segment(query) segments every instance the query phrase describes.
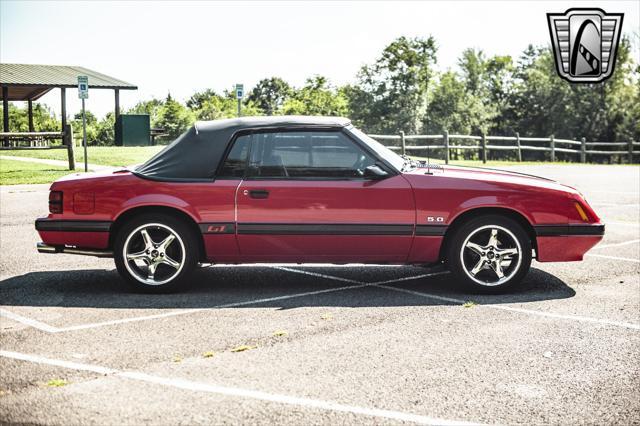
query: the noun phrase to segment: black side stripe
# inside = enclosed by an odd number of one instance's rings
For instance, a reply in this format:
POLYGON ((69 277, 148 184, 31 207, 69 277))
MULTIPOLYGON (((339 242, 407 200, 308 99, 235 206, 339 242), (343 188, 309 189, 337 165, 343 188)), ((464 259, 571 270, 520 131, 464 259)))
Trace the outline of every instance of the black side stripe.
POLYGON ((600 236, 604 235, 605 225, 539 225, 534 227, 537 236, 600 236))
POLYGON ((36 220, 35 225, 36 230, 41 231, 79 232, 109 232, 112 222, 108 221, 88 221, 66 220, 54 220, 42 218, 36 220))
POLYGON ((413 225, 409 224, 404 225, 356 224, 277 224, 255 223, 239 223, 238 228, 238 234, 267 234, 290 235, 411 235, 413 232, 413 225))
POLYGON ((416 225, 416 236, 443 236, 447 229, 447 225, 416 225))
MULTIPOLYGON (((236 226, 232 223, 202 223, 198 225, 203 234, 226 234, 235 233, 248 235, 270 234, 275 235, 412 235, 414 230, 413 224, 294 224, 272 223, 241 223, 236 226)), ((447 225, 417 225, 416 230, 416 236, 443 236, 447 228, 447 225)))

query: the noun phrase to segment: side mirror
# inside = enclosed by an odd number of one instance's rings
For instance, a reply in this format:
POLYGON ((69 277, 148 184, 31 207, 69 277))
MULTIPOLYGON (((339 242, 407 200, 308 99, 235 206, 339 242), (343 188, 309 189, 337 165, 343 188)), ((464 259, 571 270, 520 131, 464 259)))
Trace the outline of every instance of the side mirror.
POLYGON ((385 179, 385 178, 389 176, 389 173, 381 168, 377 165, 374 164, 365 168, 364 173, 364 177, 368 179, 377 180, 385 179))

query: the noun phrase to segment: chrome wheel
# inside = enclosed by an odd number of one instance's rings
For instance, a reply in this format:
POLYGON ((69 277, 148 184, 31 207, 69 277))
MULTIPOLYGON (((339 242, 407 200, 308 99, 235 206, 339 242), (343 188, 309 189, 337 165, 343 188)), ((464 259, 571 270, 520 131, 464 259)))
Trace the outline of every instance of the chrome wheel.
POLYGON ((460 259, 466 275, 475 282, 484 286, 497 286, 507 282, 517 273, 522 262, 522 251, 520 243, 516 237, 510 230, 498 225, 484 225, 471 232, 464 241, 460 250, 460 259))
POLYGON ((186 256, 185 246, 179 234, 167 225, 157 223, 143 224, 135 229, 128 235, 124 244, 122 253, 125 267, 134 278, 142 283, 155 286, 167 283, 174 279, 184 267, 186 256))

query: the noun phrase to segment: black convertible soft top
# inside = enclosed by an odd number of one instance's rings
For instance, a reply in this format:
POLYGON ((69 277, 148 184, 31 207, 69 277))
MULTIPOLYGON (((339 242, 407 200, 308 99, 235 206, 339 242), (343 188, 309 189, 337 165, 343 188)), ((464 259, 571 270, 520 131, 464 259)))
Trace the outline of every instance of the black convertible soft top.
POLYGON ((329 128, 342 128, 351 124, 347 118, 335 117, 303 116, 265 116, 263 117, 244 117, 240 118, 198 122, 169 145, 149 160, 137 168, 134 173, 153 179, 179 181, 210 180, 215 177, 215 173, 229 143, 236 132, 256 129, 314 127, 329 128))

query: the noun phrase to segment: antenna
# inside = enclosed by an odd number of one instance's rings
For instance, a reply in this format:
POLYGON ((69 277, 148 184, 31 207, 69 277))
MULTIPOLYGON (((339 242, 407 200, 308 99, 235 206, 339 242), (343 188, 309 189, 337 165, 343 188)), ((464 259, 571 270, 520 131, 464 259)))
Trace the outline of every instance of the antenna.
POLYGON ((427 141, 427 171, 428 172, 424 173, 430 175, 433 174, 430 170, 430 143, 428 138, 427 141))
MULTIPOLYGON (((429 80, 427 80, 425 91, 425 109, 424 128, 427 128, 428 112, 429 101, 428 98, 428 87, 429 80)), ((427 170, 426 174, 433 174, 430 170, 430 139, 428 138, 426 139, 427 143, 427 170)))

